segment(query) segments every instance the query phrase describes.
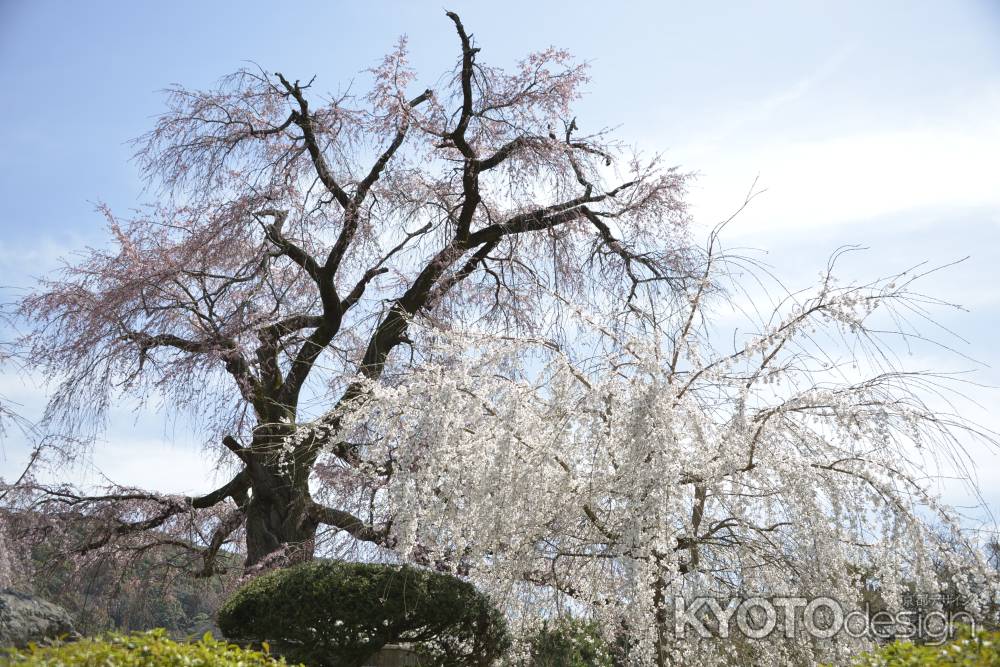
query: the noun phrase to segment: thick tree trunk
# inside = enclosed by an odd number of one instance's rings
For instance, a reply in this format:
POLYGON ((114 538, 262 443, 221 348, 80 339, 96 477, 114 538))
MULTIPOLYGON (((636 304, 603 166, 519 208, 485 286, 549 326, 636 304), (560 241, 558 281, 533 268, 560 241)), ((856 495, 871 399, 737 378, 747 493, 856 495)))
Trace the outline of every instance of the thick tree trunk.
MULTIPOLYGON (((246 509, 246 537, 247 557, 245 565, 246 569, 282 567, 313 558, 317 523, 309 511, 312 503, 308 487, 308 473, 298 461, 276 461, 272 453, 255 456, 249 468, 251 484, 251 496, 246 509)), ((264 447, 256 451, 273 452, 273 448, 264 447)))
POLYGON ((246 534, 247 557, 245 565, 248 569, 261 566, 269 559, 275 559, 275 565, 282 566, 312 559, 314 550, 317 525, 305 516, 301 494, 282 491, 273 492, 270 498, 262 497, 254 487, 254 493, 247 509, 246 534))

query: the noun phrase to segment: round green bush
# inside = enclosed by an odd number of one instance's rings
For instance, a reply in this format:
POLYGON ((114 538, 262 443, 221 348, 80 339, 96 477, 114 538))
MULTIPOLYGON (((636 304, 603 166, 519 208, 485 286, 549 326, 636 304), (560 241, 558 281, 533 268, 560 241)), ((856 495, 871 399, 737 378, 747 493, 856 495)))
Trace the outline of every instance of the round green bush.
POLYGON ((915 644, 911 642, 898 641, 861 656, 853 663, 857 667, 1000 667, 1000 632, 972 631, 963 628, 954 640, 940 644, 915 644))
POLYGON ((218 615, 219 627, 229 639, 244 642, 268 642, 276 652, 315 667, 353 667, 362 664, 386 644, 409 644, 422 658, 422 664, 442 666, 489 665, 506 651, 510 642, 505 620, 488 599, 468 583, 454 577, 412 567, 330 561, 312 561, 260 576, 237 591, 223 606, 218 615))
POLYGON ((185 643, 171 641, 163 629, 127 635, 112 633, 71 642, 42 646, 31 645, 25 649, 0 652, 0 663, 20 667, 274 667, 286 664, 284 659, 276 660, 264 652, 253 651, 213 639, 208 633, 200 641, 185 643))

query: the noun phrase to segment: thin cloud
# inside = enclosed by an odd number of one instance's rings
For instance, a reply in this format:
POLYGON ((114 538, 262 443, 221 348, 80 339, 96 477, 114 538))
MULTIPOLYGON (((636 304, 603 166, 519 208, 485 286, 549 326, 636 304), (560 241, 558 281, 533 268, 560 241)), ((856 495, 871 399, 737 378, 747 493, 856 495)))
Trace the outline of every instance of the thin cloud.
POLYGON ((773 117, 777 112, 803 98, 842 68, 856 50, 856 45, 846 44, 825 60, 813 71, 787 87, 743 107, 729 117, 722 119, 711 134, 698 140, 683 151, 687 155, 695 157, 717 150, 733 137, 742 135, 745 129, 766 121, 773 117))
POLYGON ((734 202, 741 201, 749 182, 759 174, 758 184, 767 190, 732 228, 733 235, 756 235, 763 231, 790 230, 804 231, 824 226, 839 225, 900 212, 934 208, 1000 207, 1000 189, 996 185, 996 155, 1000 153, 1000 103, 985 109, 975 124, 959 115, 936 123, 889 131, 830 137, 806 141, 762 144, 704 165, 699 185, 691 194, 695 216, 707 224, 726 217, 734 202))

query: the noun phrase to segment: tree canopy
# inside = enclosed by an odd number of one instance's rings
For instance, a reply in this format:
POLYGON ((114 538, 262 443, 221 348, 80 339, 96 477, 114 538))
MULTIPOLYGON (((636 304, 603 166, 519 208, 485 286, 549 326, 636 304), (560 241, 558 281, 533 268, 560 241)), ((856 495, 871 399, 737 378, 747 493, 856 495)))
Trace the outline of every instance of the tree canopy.
POLYGON ((558 48, 531 54, 508 70, 481 63, 481 49, 455 13, 447 13, 457 35, 457 64, 439 87, 423 89, 407 64, 405 39, 367 75, 368 93, 320 95, 317 82, 251 68, 226 77, 211 91, 171 88, 166 112, 135 147, 157 202, 128 218, 104 209, 114 245, 86 251, 19 303, 19 316, 32 324, 18 351, 30 366, 57 377, 45 425, 84 444, 113 401, 127 395, 196 417, 230 481, 190 499, 117 486, 96 493, 24 479, 4 502, 33 517, 16 539, 56 544, 80 558, 118 558, 166 545, 182 550, 196 573, 213 575, 221 549, 242 549, 247 576, 328 553, 412 563, 475 581, 527 636, 549 617, 574 614, 594 618, 611 643, 623 639, 635 664, 728 664, 735 654, 770 665, 841 658, 868 640, 778 633, 741 645, 676 632, 674 612, 695 597, 832 596, 847 608, 862 601, 863 582, 877 582, 884 604, 896 608, 906 587, 937 594, 949 585, 978 609, 995 582, 976 545, 926 484, 926 456, 960 458, 962 437, 993 438, 949 408, 949 377, 910 367, 894 356, 891 338, 918 336, 909 325, 946 306, 918 292, 919 269, 862 283, 838 283, 833 259, 813 290, 790 293, 723 246, 718 227, 703 246, 692 241, 684 200, 687 176, 573 116, 587 70, 558 48), (62 525, 88 526, 83 539, 62 525), (770 294, 751 298, 756 283, 770 294))
POLYGON ((109 249, 90 249, 20 302, 19 314, 35 324, 20 346, 30 365, 60 378, 46 415, 50 425, 72 433, 99 422, 116 396, 132 395, 201 417, 206 439, 230 450, 237 471, 228 484, 195 499, 170 499, 132 489, 116 489, 96 500, 61 497, 79 508, 118 504, 118 515, 142 514, 140 521, 121 520, 92 546, 188 520, 188 510, 206 510, 209 572, 212 553, 243 527, 250 566, 283 548, 311 555, 316 528, 325 524, 365 541, 383 541, 387 527, 350 511, 356 507, 323 507, 312 498, 308 483, 366 465, 353 444, 300 440, 291 451, 283 445, 295 431, 305 390, 309 400, 346 405, 361 392, 362 382, 405 370, 407 359, 392 352, 410 341, 406 333, 412 316, 430 317, 439 323, 488 322, 509 333, 547 330, 552 299, 595 297, 616 304, 627 320, 643 298, 683 275, 684 175, 627 151, 603 131, 582 134, 570 112, 587 72, 564 51, 551 49, 528 55, 511 72, 479 63, 479 50, 456 14, 448 13, 458 36, 459 64, 440 90, 416 90, 404 40, 370 72, 367 94, 316 95, 316 84, 257 69, 239 70, 210 91, 171 88, 166 112, 136 144, 139 164, 160 199, 128 219, 104 209, 115 243, 109 249))

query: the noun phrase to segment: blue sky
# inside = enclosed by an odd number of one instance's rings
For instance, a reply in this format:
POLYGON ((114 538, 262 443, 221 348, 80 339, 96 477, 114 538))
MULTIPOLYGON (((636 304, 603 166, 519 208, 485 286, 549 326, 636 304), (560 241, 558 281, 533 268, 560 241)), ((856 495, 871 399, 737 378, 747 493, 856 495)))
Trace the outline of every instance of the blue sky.
MULTIPOLYGON (((1000 271, 1000 2, 633 2, 623 7, 597 2, 552 3, 509 1, 498 3, 452 2, 483 49, 481 60, 500 65, 553 43, 592 63, 592 80, 577 110, 583 129, 617 125, 621 137, 700 175, 690 195, 697 223, 707 228, 736 209, 755 177, 766 192, 729 228, 729 245, 754 247, 792 285, 807 284, 839 244, 858 243, 872 248, 845 264, 845 278, 872 278, 925 260, 935 264, 971 257, 929 283, 929 292, 967 306, 971 312, 945 316, 945 324, 965 338, 960 350, 986 364, 975 375, 981 383, 999 385, 1000 271)), ((400 34, 408 34, 420 89, 451 67, 456 57, 455 35, 441 4, 428 2, 299 2, 290 9, 273 2, 84 3, 0 0, 0 257, 0 282, 10 295, 80 246, 105 242, 102 219, 92 211, 97 200, 122 211, 145 200, 127 141, 148 129, 163 106, 159 90, 174 82, 201 88, 250 60, 300 79, 316 75, 318 90, 335 92, 386 52, 400 34)), ((203 488, 203 464, 190 432, 123 408, 114 415, 105 445, 94 450, 94 466, 116 480, 188 492, 203 488)), ((1000 509, 1000 455, 978 449, 973 452, 981 484, 994 509, 1000 509)), ((38 415, 42 390, 7 373, 0 383, 0 393, 21 403, 28 417, 38 415)), ((9 476, 24 459, 25 445, 12 435, 2 446, 0 475, 9 476)), ((1000 428, 997 391, 975 388, 972 395, 985 407, 975 418, 1000 428)), ((927 358, 928 366, 956 370, 954 361, 927 358)), ((94 468, 67 473, 94 480, 94 468)), ((949 496, 960 502, 962 492, 948 487, 949 496)))

